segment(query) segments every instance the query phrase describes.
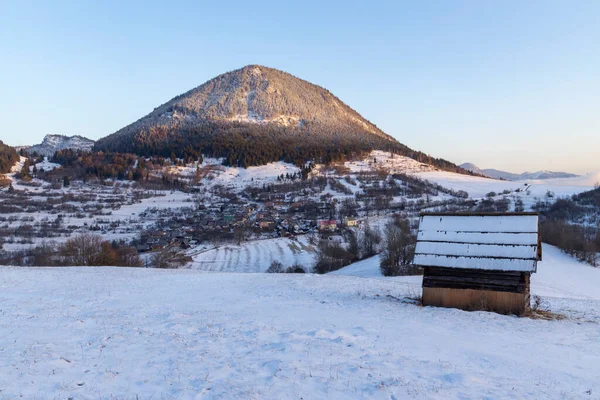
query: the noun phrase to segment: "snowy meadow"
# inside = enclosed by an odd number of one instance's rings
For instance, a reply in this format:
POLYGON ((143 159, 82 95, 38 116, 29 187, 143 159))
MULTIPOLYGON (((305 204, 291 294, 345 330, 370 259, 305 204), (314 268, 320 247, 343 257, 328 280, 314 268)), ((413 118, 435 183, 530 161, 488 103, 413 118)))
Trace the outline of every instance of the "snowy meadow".
POLYGON ((549 246, 532 284, 534 293, 542 293, 544 303, 567 318, 549 321, 494 314, 417 306, 412 299, 420 293, 419 277, 383 278, 378 273, 376 259, 366 260, 359 269, 351 266, 335 275, 209 273, 192 270, 165 270, 125 268, 0 268, 0 323, 0 397, 4 399, 235 399, 355 399, 539 398, 594 399, 600 392, 599 282, 600 270, 581 264, 549 246))

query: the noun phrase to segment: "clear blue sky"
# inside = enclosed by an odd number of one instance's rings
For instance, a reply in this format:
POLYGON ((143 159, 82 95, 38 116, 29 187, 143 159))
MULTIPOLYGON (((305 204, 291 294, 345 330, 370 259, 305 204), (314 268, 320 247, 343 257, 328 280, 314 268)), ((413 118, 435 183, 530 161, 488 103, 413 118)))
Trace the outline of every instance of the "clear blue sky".
POLYGON ((79 134, 95 139, 108 135, 150 112, 155 107, 221 73, 254 63, 281 69, 326 88, 403 144, 458 163, 470 161, 482 166, 515 171, 547 169, 581 172, 600 171, 600 1, 472 1, 322 2, 246 1, 242 2, 64 1, 1 1, 0 10, 0 139, 12 145, 37 143, 48 133, 79 134))

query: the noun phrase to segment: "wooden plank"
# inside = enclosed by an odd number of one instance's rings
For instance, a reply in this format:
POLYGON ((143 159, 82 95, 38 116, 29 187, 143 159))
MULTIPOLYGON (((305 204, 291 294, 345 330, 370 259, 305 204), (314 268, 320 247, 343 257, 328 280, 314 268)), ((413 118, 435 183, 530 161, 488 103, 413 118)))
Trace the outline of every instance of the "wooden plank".
POLYGON ((428 267, 424 269, 423 287, 440 288, 468 289, 479 290, 488 290, 519 293, 524 293, 529 291, 529 273, 504 273, 497 271, 467 270, 448 269, 428 267))
POLYGON ((423 288, 423 304, 427 306, 432 306, 458 308, 466 310, 482 310, 491 311, 508 314, 515 314, 519 315, 526 311, 529 307, 528 300, 528 294, 465 289, 433 288, 423 288))

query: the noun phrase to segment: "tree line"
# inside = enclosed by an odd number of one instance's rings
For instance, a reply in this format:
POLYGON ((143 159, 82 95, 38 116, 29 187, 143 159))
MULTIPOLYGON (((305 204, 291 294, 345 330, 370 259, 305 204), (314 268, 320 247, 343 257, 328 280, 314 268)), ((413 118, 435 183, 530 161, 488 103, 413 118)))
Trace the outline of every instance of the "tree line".
POLYGON ((0 141, 0 173, 8 173, 15 164, 19 160, 19 156, 16 150, 12 147, 7 145, 0 141))
POLYGON ((309 161, 326 164, 363 156, 373 150, 382 150, 409 157, 444 170, 466 174, 473 174, 448 161, 430 156, 424 153, 413 150, 402 144, 387 137, 371 134, 357 127, 332 127, 308 122, 303 127, 221 122, 204 122, 193 127, 155 126, 114 134, 96 142, 94 151, 131 153, 146 157, 159 156, 167 158, 176 157, 185 160, 196 160, 201 158, 203 154, 218 158, 223 157, 225 165, 240 167, 263 165, 270 162, 285 161, 302 167, 309 161))
POLYGON ((600 187, 593 190, 574 195, 569 198, 561 198, 551 201, 551 197, 547 196, 545 200, 539 200, 533 208, 541 213, 541 233, 544 241, 559 248, 580 260, 595 266, 600 265, 600 260, 598 256, 600 252, 600 187))

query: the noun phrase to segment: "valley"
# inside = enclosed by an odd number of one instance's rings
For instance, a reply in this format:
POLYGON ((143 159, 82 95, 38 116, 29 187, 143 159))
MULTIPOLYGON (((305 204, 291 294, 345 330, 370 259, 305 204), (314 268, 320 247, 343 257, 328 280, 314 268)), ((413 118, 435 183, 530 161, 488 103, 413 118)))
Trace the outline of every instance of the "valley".
POLYGON ((4 263, 29 264, 38 248, 46 249, 46 264, 51 264, 58 248, 72 237, 85 234, 98 235, 114 245, 135 248, 144 266, 152 266, 153 253, 174 248, 185 258, 176 266, 209 271, 246 272, 264 272, 273 261, 281 261, 285 267, 300 265, 308 272, 312 270, 319 245, 324 240, 347 246, 352 237, 361 240, 366 226, 381 232, 393 215, 414 221, 420 212, 473 210, 494 211, 515 211, 519 204, 524 211, 533 209, 541 201, 548 201, 591 190, 599 177, 594 175, 571 178, 519 182, 503 181, 442 171, 409 158, 375 150, 363 159, 325 165, 315 164, 306 178, 300 178, 301 168, 282 162, 246 168, 224 166, 221 159, 204 158, 201 163, 166 162, 147 171, 147 183, 115 179, 79 181, 75 179, 65 186, 60 174, 45 176, 48 171, 60 171, 62 167, 46 158, 28 168, 43 171, 40 176, 26 181, 19 177, 25 158, 5 177, 13 183, 1 193, 0 236, 4 263), (180 186, 161 185, 166 177, 180 186), (333 226, 322 226, 332 220, 333 226))

